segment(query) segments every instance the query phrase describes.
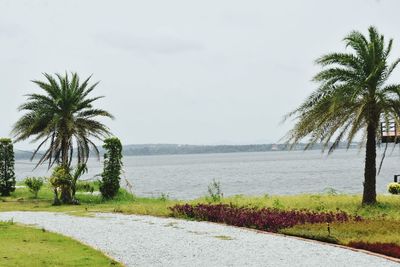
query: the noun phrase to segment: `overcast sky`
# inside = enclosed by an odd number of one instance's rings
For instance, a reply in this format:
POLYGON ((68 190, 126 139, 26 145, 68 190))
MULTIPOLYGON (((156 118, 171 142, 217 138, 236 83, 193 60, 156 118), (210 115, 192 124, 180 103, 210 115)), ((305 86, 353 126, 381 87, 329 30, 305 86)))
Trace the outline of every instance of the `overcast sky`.
MULTIPOLYGON (((313 63, 316 58, 327 52, 344 51, 343 37, 352 30, 366 31, 369 25, 375 25, 387 38, 391 37, 395 40, 393 56, 400 57, 400 1, 395 0, 287 1, 236 1, 230 0, 174 1, 168 0, 150 1, 70 1, 32 1, 0 0, 0 136, 9 136, 12 125, 21 116, 16 109, 25 99, 23 95, 39 90, 29 80, 42 79, 42 72, 49 73, 75 71, 83 78, 93 73, 93 81, 102 81, 92 95, 105 95, 104 99, 96 103, 116 116, 115 121, 105 121, 115 135, 121 138, 124 144, 157 143, 213 144, 232 144, 277 142, 293 124, 290 122, 280 125, 283 115, 292 110, 317 86, 309 81, 318 69, 313 63)), ((29 143, 20 143, 17 148, 32 148, 29 143)), ((393 75, 400 81, 400 70, 393 75)))

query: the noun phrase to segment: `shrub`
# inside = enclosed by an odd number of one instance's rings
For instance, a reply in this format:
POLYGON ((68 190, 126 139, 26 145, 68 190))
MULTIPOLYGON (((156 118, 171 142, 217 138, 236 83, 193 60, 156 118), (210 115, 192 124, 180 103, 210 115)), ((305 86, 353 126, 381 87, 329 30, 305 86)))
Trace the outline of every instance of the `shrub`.
POLYGON ((76 185, 76 191, 87 192, 93 193, 95 189, 93 185, 89 182, 78 182, 76 185))
POLYGON ((219 182, 214 179, 213 180, 209 185, 208 188, 208 198, 211 199, 212 202, 217 202, 221 200, 223 196, 223 194, 221 190, 221 187, 220 182, 219 182))
POLYGON ((14 160, 14 156, 13 145, 11 139, 4 138, 0 138, 0 195, 5 196, 9 196, 11 192, 15 192, 15 185, 16 183, 15 178, 14 165, 15 161, 14 160))
POLYGON ((348 244, 348 246, 356 248, 370 251, 378 253, 397 258, 400 258, 400 246, 394 243, 375 243, 359 242, 355 242, 353 241, 348 244))
POLYGON ((54 198, 53 205, 60 205, 62 201, 64 204, 68 203, 72 203, 72 194, 71 190, 72 184, 72 177, 70 173, 68 168, 63 166, 58 166, 54 168, 52 175, 49 180, 49 181, 53 188, 54 194, 54 198), (59 196, 59 192, 60 194, 60 199, 59 196))
POLYGON ((326 187, 323 191, 323 193, 329 196, 335 196, 339 194, 339 192, 335 189, 331 187, 326 187))
POLYGON ((159 199, 160 200, 165 202, 169 199, 169 195, 166 193, 161 193, 159 199))
POLYGON ((43 185, 43 179, 40 177, 29 177, 24 180, 24 184, 28 187, 30 192, 34 195, 34 198, 37 198, 38 194, 38 193, 43 185))
POLYGON ((104 139, 103 149, 106 149, 106 153, 104 155, 104 167, 100 184, 99 188, 103 198, 108 199, 114 198, 117 194, 120 187, 120 176, 122 168, 122 145, 119 139, 115 137, 104 139))
POLYGON ((209 204, 201 204, 193 205, 186 204, 182 205, 176 205, 170 208, 174 217, 186 217, 194 219, 214 222, 218 222, 241 227, 254 228, 260 230, 272 232, 276 232, 280 229, 285 228, 292 227, 298 224, 312 223, 310 224, 318 223, 345 222, 351 220, 361 220, 361 217, 357 216, 351 216, 344 212, 340 211, 336 212, 315 212, 307 210, 281 210, 273 208, 264 208, 260 209, 247 207, 236 207, 232 205, 222 204, 211 205, 209 204))
POLYGON ((392 194, 400 194, 400 183, 390 183, 388 186, 388 192, 392 194))
POLYGON ((278 198, 276 198, 275 200, 274 198, 273 205, 272 203, 273 208, 278 209, 284 209, 284 206, 278 198))

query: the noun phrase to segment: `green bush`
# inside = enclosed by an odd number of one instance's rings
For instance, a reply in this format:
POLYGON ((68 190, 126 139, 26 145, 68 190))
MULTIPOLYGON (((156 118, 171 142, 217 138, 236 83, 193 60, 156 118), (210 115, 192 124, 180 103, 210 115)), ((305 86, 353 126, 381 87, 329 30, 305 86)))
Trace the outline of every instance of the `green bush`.
POLYGON ((165 202, 169 200, 169 195, 166 193, 161 193, 159 198, 158 199, 165 202))
POLYGON ((14 157, 13 144, 11 139, 5 138, 0 138, 0 195, 5 196, 9 196, 11 192, 15 192, 15 186, 16 182, 15 179, 14 164, 15 162, 14 157))
POLYGON ((63 166, 58 166, 54 168, 52 175, 49 180, 49 181, 53 188, 54 194, 54 198, 53 205, 60 205, 61 203, 68 204, 72 203, 72 180, 73 180, 68 168, 67 168, 63 166), (59 198, 59 194, 60 192, 60 196, 59 198))
POLYGON ((38 193, 43 185, 43 179, 40 177, 29 177, 24 180, 24 184, 28 187, 30 192, 34 195, 34 198, 37 198, 38 194, 38 193))
POLYGON ((93 187, 92 183, 88 182, 78 182, 76 186, 76 191, 84 192, 88 192, 93 193, 95 190, 94 185, 93 187))
POLYGON ((104 199, 110 199, 114 198, 117 194, 119 190, 120 186, 120 177, 122 169, 122 145, 119 139, 115 137, 105 139, 103 147, 106 151, 104 155, 104 167, 100 184, 99 188, 102 195, 104 199))
POLYGON ((388 192, 392 194, 400 194, 400 183, 390 183, 388 186, 388 192))

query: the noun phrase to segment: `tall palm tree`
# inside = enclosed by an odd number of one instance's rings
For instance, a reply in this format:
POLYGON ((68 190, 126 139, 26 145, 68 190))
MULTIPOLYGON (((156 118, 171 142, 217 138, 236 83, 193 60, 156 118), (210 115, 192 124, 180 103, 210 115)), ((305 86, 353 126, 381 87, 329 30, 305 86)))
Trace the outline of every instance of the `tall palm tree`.
POLYGON ((93 108, 93 102, 103 97, 89 97, 89 94, 94 90, 99 82, 89 85, 90 76, 81 83, 77 73, 67 74, 64 75, 56 74, 54 78, 51 74, 43 73, 47 81, 32 81, 37 85, 45 92, 42 94, 29 94, 27 101, 19 107, 19 111, 27 111, 14 125, 13 132, 16 142, 33 137, 32 142, 41 141, 34 153, 32 159, 42 147, 48 144, 48 148, 41 157, 37 165, 39 165, 47 161, 49 168, 55 163, 62 165, 67 168, 70 167, 75 145, 78 164, 84 164, 87 162, 91 149, 99 156, 99 152, 91 138, 101 139, 109 135, 109 130, 105 125, 98 121, 98 117, 105 117, 114 118, 110 113, 102 109, 93 108))
POLYGON ((315 62, 324 68, 312 79, 321 85, 298 108, 288 114, 286 118, 295 117, 297 121, 294 127, 286 136, 288 143, 296 144, 305 137, 309 137, 308 148, 320 141, 331 153, 343 139, 347 140, 349 146, 358 133, 362 132, 362 139, 366 147, 364 177, 363 204, 376 204, 376 146, 380 136, 380 119, 387 127, 391 121, 399 125, 400 103, 400 84, 388 84, 388 79, 400 61, 400 59, 396 59, 393 63, 389 64, 388 59, 392 46, 392 39, 386 44, 383 35, 379 34, 376 28, 370 27, 368 37, 357 31, 353 31, 343 39, 347 47, 351 48, 351 53, 333 53, 322 56, 315 62))

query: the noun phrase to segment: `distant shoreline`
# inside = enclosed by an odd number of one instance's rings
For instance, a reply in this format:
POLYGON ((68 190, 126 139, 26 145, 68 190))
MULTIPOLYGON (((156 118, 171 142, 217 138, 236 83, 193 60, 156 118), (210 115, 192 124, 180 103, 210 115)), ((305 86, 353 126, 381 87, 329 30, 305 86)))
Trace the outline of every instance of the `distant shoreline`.
MULTIPOLYGON (((144 156, 167 155, 187 155, 210 154, 238 153, 257 152, 288 151, 288 145, 284 144, 274 144, 261 144, 239 145, 203 145, 169 144, 136 144, 123 146, 123 156, 144 156)), ((33 152, 20 150, 16 149, 15 154, 15 159, 18 160, 30 159, 33 152)), ((295 146, 292 150, 297 151, 305 149, 306 145, 302 143, 295 146)), ((322 145, 320 144, 316 144, 309 150, 322 150, 322 145)), ((341 143, 337 149, 347 149, 347 144, 341 143)), ((350 148, 357 148, 360 144, 355 143, 350 146, 350 148)), ((103 150, 100 148, 100 154, 103 155, 103 150)), ((38 153, 36 158, 40 158, 40 153, 38 153)))

